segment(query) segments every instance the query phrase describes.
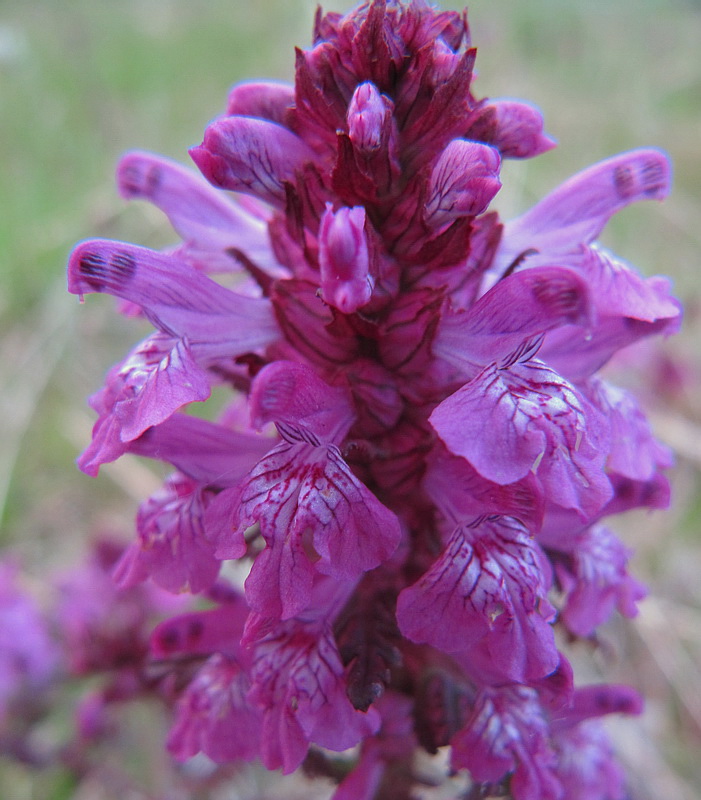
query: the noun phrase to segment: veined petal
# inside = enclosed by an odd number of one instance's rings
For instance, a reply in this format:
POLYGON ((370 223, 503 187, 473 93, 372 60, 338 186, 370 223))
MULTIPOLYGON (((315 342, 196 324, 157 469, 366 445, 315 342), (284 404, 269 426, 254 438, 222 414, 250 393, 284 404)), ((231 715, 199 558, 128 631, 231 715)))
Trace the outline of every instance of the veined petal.
POLYGON ((501 160, 497 150, 481 143, 462 139, 453 139, 443 151, 434 165, 429 182, 428 195, 424 211, 424 220, 433 229, 444 227, 460 217, 475 216, 483 212, 501 187, 499 172, 501 160))
POLYGON ((122 395, 114 407, 114 412, 120 423, 120 436, 123 441, 132 441, 150 427, 159 424, 175 411, 193 401, 202 401, 208 398, 210 393, 209 380, 206 374, 196 362, 187 341, 180 339, 175 341, 172 350, 166 352, 158 363, 139 362, 131 358, 119 373, 123 376, 122 395))
POLYGON ((662 151, 653 149, 638 149, 610 158, 586 169, 572 177, 523 215, 507 223, 492 271, 497 276, 523 253, 534 250, 552 257, 575 251, 580 245, 592 242, 600 233, 612 215, 633 202, 645 199, 663 199, 668 193, 670 185, 670 166, 667 157, 662 151))
POLYGON ((94 292, 105 292, 138 304, 152 323, 163 332, 177 338, 186 337, 198 361, 221 358, 230 359, 265 346, 280 337, 270 303, 267 299, 247 297, 228 290, 179 259, 141 247, 107 240, 92 240, 81 243, 71 254, 68 269, 68 288, 72 293, 81 295, 94 292))
POLYGON ((637 604, 646 594, 644 587, 627 573, 627 563, 632 553, 604 526, 596 525, 582 531, 571 544, 571 550, 567 557, 556 560, 555 571, 559 582, 566 597, 562 618, 568 629, 578 636, 589 637, 601 623, 605 623, 615 608, 626 617, 634 617, 637 613, 637 604))
POLYGON ((607 449, 608 429, 604 418, 564 379, 544 364, 534 360, 504 369, 492 365, 440 404, 431 415, 430 422, 441 438, 452 452, 465 458, 486 478, 500 484, 514 483, 532 472, 541 480, 550 499, 563 507, 576 509, 584 515, 591 515, 611 498, 611 486, 603 471, 607 449))
POLYGON ((206 129, 203 144, 190 150, 191 156, 206 178, 216 187, 251 194, 281 208, 285 200, 285 183, 294 181, 295 175, 305 162, 313 162, 316 154, 306 143, 287 128, 270 121, 241 116, 232 116, 218 119, 206 129))
POLYGON ((179 700, 176 708, 174 725, 168 737, 167 746, 170 753, 182 762, 202 751, 216 763, 251 761, 260 757, 262 718, 261 712, 246 699, 251 686, 249 678, 239 663, 216 653, 202 667, 179 700))
POLYGON ((457 528, 442 555, 417 583, 401 592, 397 606, 397 618, 402 633, 413 641, 429 644, 447 652, 461 654, 469 661, 471 650, 484 648, 489 655, 493 677, 526 683, 543 677, 556 669, 559 659, 550 622, 555 612, 546 600, 547 587, 544 555, 521 525, 507 518, 478 520, 474 525, 457 528))
POLYGON ((149 428, 163 422, 184 405, 207 399, 211 392, 209 376, 195 360, 188 342, 183 339, 176 339, 157 333, 140 343, 123 362, 109 371, 104 388, 93 398, 93 405, 99 415, 93 430, 92 442, 78 460, 79 467, 88 474, 96 475, 101 464, 113 461, 128 450, 132 441, 140 436, 149 428))
POLYGON ((219 503, 227 502, 234 511, 233 527, 223 528, 219 536, 218 556, 227 558, 231 531, 238 535, 257 520, 267 546, 256 558, 246 584, 247 597, 253 609, 268 616, 291 618, 303 611, 309 603, 315 572, 326 574, 341 580, 356 580, 364 572, 377 566, 388 558, 398 545, 401 533, 397 519, 352 473, 334 445, 314 446, 303 441, 297 444, 281 443, 259 462, 239 489, 230 490, 230 500, 223 492, 219 503))
POLYGON ((611 427, 611 444, 606 464, 608 470, 633 480, 646 481, 650 479, 662 468, 669 468, 672 464, 672 455, 670 450, 655 439, 647 419, 633 396, 628 392, 601 380, 590 383, 589 395, 594 403, 606 416, 611 427))
POLYGON ((303 760, 311 742, 335 751, 345 750, 376 732, 380 724, 379 715, 372 708, 366 713, 355 710, 346 696, 343 668, 331 631, 291 620, 275 627, 255 645, 252 672, 252 688, 248 698, 261 709, 263 715, 262 760, 268 769, 282 768, 284 775, 292 772, 303 760))
POLYGON ((187 591, 195 594, 209 588, 216 581, 221 563, 214 555, 214 545, 207 537, 204 525, 204 513, 213 496, 186 477, 175 475, 167 482, 165 487, 142 504, 137 515, 137 526, 139 540, 127 549, 116 568, 115 578, 121 587, 132 586, 150 577, 162 588, 175 593, 187 591))
POLYGON ((231 269, 235 262, 226 250, 234 249, 244 252, 249 259, 266 271, 280 272, 280 268, 272 252, 266 219, 254 215, 215 189, 199 175, 166 158, 145 152, 135 151, 122 156, 117 169, 117 182, 120 193, 127 199, 142 199, 150 201, 167 215, 174 229, 180 234, 186 245, 185 254, 204 264, 210 272, 217 268, 231 269))
POLYGON ((550 744, 550 733, 548 723, 535 691, 525 686, 516 686, 497 689, 485 689, 480 692, 475 702, 472 713, 464 729, 453 738, 451 756, 452 766, 467 768, 474 780, 495 783, 509 773, 514 773, 509 787, 515 800, 561 800, 563 789, 556 775, 556 756, 550 744))

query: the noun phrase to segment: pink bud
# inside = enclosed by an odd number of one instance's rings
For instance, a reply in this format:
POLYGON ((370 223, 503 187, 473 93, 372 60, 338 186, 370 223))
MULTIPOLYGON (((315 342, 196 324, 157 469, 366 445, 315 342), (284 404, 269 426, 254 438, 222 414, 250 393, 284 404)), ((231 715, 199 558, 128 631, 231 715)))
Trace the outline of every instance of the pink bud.
POLYGON ((380 93, 373 83, 366 82, 361 84, 356 88, 348 108, 347 119, 350 138, 357 149, 366 153, 378 150, 386 137, 391 123, 391 115, 392 103, 380 93))
POLYGON ((365 209, 361 206, 339 209, 336 213, 328 203, 320 224, 319 243, 319 258, 321 273, 321 289, 323 300, 344 313, 350 314, 370 301, 374 282, 369 273, 370 263, 367 238, 365 232, 365 209))

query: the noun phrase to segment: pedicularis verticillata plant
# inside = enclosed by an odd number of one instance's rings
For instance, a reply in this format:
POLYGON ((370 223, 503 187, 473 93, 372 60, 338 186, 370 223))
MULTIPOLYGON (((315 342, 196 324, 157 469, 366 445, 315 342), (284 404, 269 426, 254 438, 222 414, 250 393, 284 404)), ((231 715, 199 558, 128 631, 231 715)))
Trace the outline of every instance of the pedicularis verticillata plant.
POLYGON ((644 590, 625 570, 629 552, 606 526, 605 517, 632 508, 666 505, 668 452, 656 442, 634 398, 596 374, 618 350, 649 335, 676 331, 681 314, 664 278, 645 278, 594 241, 611 215, 632 202, 667 195, 670 169, 663 153, 650 149, 629 151, 582 171, 517 219, 504 223, 488 207, 499 190, 501 159, 534 157, 553 147, 535 107, 517 101, 478 99, 470 90, 474 59, 465 14, 438 11, 421 0, 372 0, 347 14, 317 14, 312 49, 297 52, 295 84, 251 83, 233 87, 225 113, 206 128, 203 143, 189 152, 203 176, 153 154, 129 152, 118 165, 118 188, 126 198, 146 199, 162 209, 183 241, 165 252, 102 239, 80 243, 69 258, 69 290, 79 296, 100 291, 121 298, 125 312, 144 315, 156 329, 113 369, 91 403, 99 418, 79 466, 88 473, 128 452, 169 462, 176 471, 137 513, 138 537, 116 563, 115 578, 124 587, 149 579, 169 591, 201 594, 214 604, 160 624, 143 658, 170 676, 176 714, 167 747, 180 760, 202 751, 216 762, 253 761, 288 773, 313 760, 316 771, 341 777, 335 800, 409 797, 413 754, 449 746, 452 768, 469 771, 474 798, 505 791, 518 800, 623 798, 623 779, 597 718, 612 712, 638 713, 641 701, 631 688, 606 685, 573 688, 570 665, 555 644, 555 626, 586 638, 616 609, 631 617, 644 590), (215 423, 182 413, 222 384, 232 389, 232 401, 215 423), (227 577, 231 559, 251 567, 243 587, 227 577), (334 753, 360 745, 341 765, 334 753))

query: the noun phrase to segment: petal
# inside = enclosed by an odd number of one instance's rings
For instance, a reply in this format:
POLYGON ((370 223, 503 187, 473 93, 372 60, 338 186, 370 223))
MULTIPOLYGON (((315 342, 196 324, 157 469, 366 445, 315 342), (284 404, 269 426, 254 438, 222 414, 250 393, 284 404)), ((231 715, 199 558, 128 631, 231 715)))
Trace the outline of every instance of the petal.
POLYGON ((531 530, 537 529, 542 521, 544 501, 543 494, 534 476, 530 475, 516 483, 503 485, 486 480, 463 458, 453 455, 439 444, 428 457, 423 485, 435 505, 448 519, 461 524, 485 514, 497 514, 514 517, 531 530))
POLYGON ((566 324, 585 324, 591 317, 591 303, 586 283, 571 270, 558 267, 544 267, 520 271, 501 280, 467 310, 456 313, 443 313, 433 345, 433 354, 459 366, 474 370, 475 365, 482 366, 505 359, 530 338, 566 324))
POLYGON ((199 671, 178 702, 174 726, 171 730, 167 742, 168 751, 179 760, 185 760, 202 751, 216 763, 254 760, 260 757, 261 747, 261 713, 247 701, 247 695, 250 685, 248 677, 238 664, 220 655, 214 655, 199 671))
POLYGON ((632 553, 605 526, 595 525, 580 533, 572 544, 569 558, 561 560, 556 558, 555 569, 558 580, 565 595, 565 606, 561 616, 568 629, 577 636, 586 637, 591 636, 599 625, 606 622, 615 608, 628 617, 634 617, 637 613, 637 604, 646 594, 644 586, 627 574, 627 563, 632 553))
POLYGON ((140 436, 149 428, 163 422, 185 404, 208 399, 211 389, 208 375, 196 362, 186 341, 173 339, 162 334, 156 334, 149 337, 136 347, 123 363, 113 368, 108 374, 105 386, 94 398, 93 404, 99 415, 92 432, 92 442, 78 460, 78 466, 87 474, 96 475, 101 464, 115 460, 128 450, 131 442, 140 436))
POLYGON ((613 713, 620 713, 630 715, 641 715, 644 705, 643 699, 637 691, 630 686, 617 684, 596 684, 580 687, 575 690, 573 700, 569 708, 564 711, 557 723, 557 728, 564 728, 578 724, 585 720, 594 719, 613 713))
POLYGON ((655 439, 645 416, 632 394, 599 379, 591 384, 590 397, 600 411, 605 414, 611 427, 611 445, 607 458, 606 466, 609 471, 637 481, 648 481, 661 469, 670 467, 672 463, 672 455, 670 450, 655 439))
POLYGON ((575 270, 589 286, 597 324, 589 329, 566 327, 561 330, 553 331, 547 336, 541 351, 543 358, 573 380, 586 379, 605 364, 614 353, 646 336, 658 334, 668 335, 677 332, 681 322, 680 304, 671 294, 669 281, 659 276, 646 279, 639 275, 632 267, 597 245, 592 245, 560 259, 562 263, 575 270))
POLYGON ((168 255, 132 245, 106 240, 92 240, 80 244, 71 255, 68 268, 68 287, 70 292, 80 295, 93 292, 106 292, 138 304, 155 327, 174 337, 187 337, 198 358, 233 358, 271 343, 279 337, 269 301, 237 294, 216 283, 183 261, 168 255))
POLYGON ((288 112, 294 105, 294 86, 288 83, 272 81, 261 81, 259 82, 246 82, 235 85, 230 91, 228 98, 226 113, 233 116, 255 117, 260 118, 283 125, 288 112))
POLYGON ((593 300, 599 315, 603 317, 614 317, 619 316, 651 323, 663 319, 677 319, 680 315, 680 304, 670 293, 670 281, 660 276, 644 278, 629 264, 597 244, 593 244, 588 247, 582 248, 578 253, 563 260, 567 266, 574 268, 591 287, 593 300))
POLYGON ((330 443, 343 440, 354 420, 354 412, 349 392, 343 387, 330 387, 309 367, 303 364, 280 360, 265 366, 255 378, 250 395, 250 405, 253 424, 259 429, 270 421, 296 426, 301 426, 312 433, 320 441, 330 443))
POLYGON ((492 674, 503 679, 526 682, 544 677, 557 667, 559 659, 550 622, 553 612, 546 599, 547 587, 544 570, 544 557, 522 526, 508 519, 496 520, 489 519, 455 530, 443 554, 416 584, 401 592, 397 606, 397 618, 401 631, 412 641, 429 644, 447 652, 463 654, 469 661, 471 651, 481 643, 490 653, 492 674))
MULTIPOLYGON (((253 609, 263 614, 287 619, 300 613, 309 604, 315 570, 341 580, 353 580, 386 560, 397 547, 401 534, 398 521, 352 473, 334 446, 320 447, 283 442, 262 459, 238 490, 234 490, 229 505, 236 509, 232 528, 239 533, 257 520, 268 546, 256 558, 246 583, 247 597, 253 609)), ((227 553, 229 531, 220 535, 219 556, 227 553)))
POLYGON ((501 187, 499 172, 501 160, 497 150, 482 143, 460 139, 453 139, 443 151, 434 165, 429 182, 428 197, 425 205, 424 218, 427 224, 433 229, 445 227, 456 219, 466 216, 475 216, 484 212, 493 198, 501 187))
POLYGON ((562 800, 562 787, 555 774, 556 758, 550 745, 548 725, 534 690, 524 687, 505 687, 501 689, 483 690, 477 697, 472 714, 465 727, 453 740, 451 760, 454 767, 466 767, 475 781, 495 783, 508 773, 514 773, 509 787, 515 800, 562 800))
POLYGON ((495 109, 495 119, 496 128, 494 136, 489 142, 500 151, 502 158, 530 158, 541 154, 555 147, 555 141, 543 133, 543 120, 541 112, 534 106, 525 102, 506 99, 492 99, 486 107, 495 109))
POLYGON ((335 751, 345 750, 378 731, 380 716, 372 709, 367 713, 355 711, 346 695, 342 664, 330 631, 320 631, 314 626, 304 626, 294 620, 274 627, 266 638, 255 645, 250 698, 263 711, 263 762, 268 769, 282 768, 284 774, 290 773, 301 763, 311 742, 335 751))
POLYGON ((238 483, 273 445, 275 441, 263 436, 236 432, 217 424, 187 414, 175 414, 160 424, 148 429, 138 438, 129 443, 129 452, 167 462, 198 483, 219 488, 229 487, 238 483))
POLYGON ((534 249, 551 257, 577 250, 581 244, 590 243, 599 235, 611 216, 631 203, 645 199, 663 199, 668 194, 670 185, 670 165, 666 155, 661 151, 653 149, 638 149, 607 159, 578 173, 555 190, 522 216, 507 223, 493 270, 498 275, 524 252, 534 249))
POLYGON ((574 382, 584 382, 606 365, 614 354, 646 337, 660 334, 665 335, 672 333, 678 328, 680 317, 671 320, 663 319, 650 323, 623 317, 605 317, 599 319, 591 332, 580 326, 565 326, 548 332, 539 351, 539 356, 565 377, 574 382))
POLYGON ((117 169, 117 181, 120 193, 127 199, 142 199, 150 201, 165 213, 186 244, 185 255, 206 267, 211 272, 216 264, 219 269, 232 269, 235 262, 227 251, 233 248, 245 252, 248 258, 265 270, 280 271, 271 249, 266 220, 253 215, 215 189, 199 175, 166 158, 145 152, 134 151, 122 156, 117 169))
POLYGON ((150 653, 155 660, 171 659, 178 656, 209 655, 219 653, 241 662, 247 661, 247 655, 240 643, 245 623, 249 610, 242 595, 237 595, 215 608, 183 614, 160 623, 151 634, 150 645, 150 653))
POLYGON ((119 400, 114 407, 114 412, 120 423, 120 436, 123 441, 133 441, 150 427, 162 422, 178 409, 191 402, 206 400, 210 394, 209 378, 196 362, 186 340, 175 341, 173 348, 156 363, 134 363, 137 359, 129 359, 119 373, 124 377, 119 400))
POLYGON ((603 471, 608 433, 605 419, 588 404, 567 381, 542 363, 532 361, 499 370, 496 366, 489 367, 439 405, 430 416, 431 423, 450 451, 465 458, 486 478, 500 484, 515 483, 532 471, 542 481, 548 495, 554 502, 588 515, 601 508, 611 495, 610 484, 603 471))
POLYGON ((212 496, 181 475, 168 480, 165 487, 142 504, 137 515, 138 542, 128 548, 115 570, 115 579, 121 587, 126 588, 151 577, 155 583, 168 591, 198 593, 212 586, 219 574, 220 562, 214 555, 214 544, 208 540, 204 527, 204 513, 212 496))
POLYGON ((190 150, 191 156, 206 178, 216 187, 251 194, 279 207, 285 204, 285 183, 293 182, 297 171, 307 162, 315 161, 315 153, 305 142, 283 126, 270 121, 241 116, 230 116, 215 121, 206 130, 203 144, 190 150))
POLYGON ((556 775, 566 789, 562 800, 623 800, 627 796, 625 774, 617 761, 611 744, 602 725, 594 721, 590 721, 559 731, 552 741, 557 754, 556 775))

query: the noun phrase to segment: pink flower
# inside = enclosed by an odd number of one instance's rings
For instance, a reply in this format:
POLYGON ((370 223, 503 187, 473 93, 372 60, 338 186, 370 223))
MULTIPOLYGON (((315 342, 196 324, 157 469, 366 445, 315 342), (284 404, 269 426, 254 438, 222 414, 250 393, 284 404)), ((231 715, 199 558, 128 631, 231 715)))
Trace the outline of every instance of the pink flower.
POLYGON ((137 518, 138 539, 119 563, 118 576, 123 585, 150 578, 169 590, 215 593, 221 562, 240 559, 248 568, 242 595, 198 616, 198 642, 187 644, 185 620, 157 632, 151 656, 165 653, 168 629, 178 642, 172 653, 195 653, 203 662, 180 695, 169 747, 181 759, 201 750, 217 761, 260 759, 269 769, 295 770, 315 747, 337 751, 361 744, 359 760, 336 794, 371 798, 400 762, 408 766, 415 744, 431 751, 451 743, 453 765, 493 789, 507 785, 515 800, 580 799, 582 784, 603 799, 606 779, 619 788, 621 775, 595 725, 579 726, 593 712, 572 688, 570 669, 556 645, 551 587, 565 593, 561 619, 575 635, 589 636, 614 608, 630 616, 643 590, 626 572, 627 552, 599 521, 631 507, 665 505, 668 453, 654 438, 634 398, 603 381, 597 372, 618 350, 648 335, 673 333, 681 312, 664 278, 645 278, 594 241, 612 215, 632 202, 666 196, 671 174, 665 154, 650 148, 623 153, 577 174, 522 216, 504 224, 490 207, 500 188, 502 159, 534 157, 553 147, 538 110, 519 101, 478 99, 470 87, 475 56, 464 14, 437 11, 421 0, 371 0, 347 14, 317 15, 312 48, 297 53, 294 84, 246 83, 232 89, 225 114, 210 124, 191 156, 203 177, 149 153, 129 153, 117 167, 121 194, 154 202, 168 216, 183 242, 165 253, 104 240, 82 242, 69 258, 69 290, 76 294, 111 293, 147 318, 156 330, 108 375, 105 387, 90 401, 98 414, 93 441, 78 462, 89 475, 127 451, 164 460, 176 469, 163 491, 144 503, 137 518), (191 403, 205 401, 216 384, 233 391, 232 408, 215 423, 178 413, 191 403), (212 276, 228 272, 227 288, 212 276))

